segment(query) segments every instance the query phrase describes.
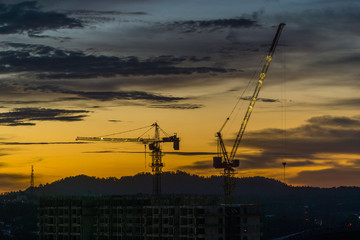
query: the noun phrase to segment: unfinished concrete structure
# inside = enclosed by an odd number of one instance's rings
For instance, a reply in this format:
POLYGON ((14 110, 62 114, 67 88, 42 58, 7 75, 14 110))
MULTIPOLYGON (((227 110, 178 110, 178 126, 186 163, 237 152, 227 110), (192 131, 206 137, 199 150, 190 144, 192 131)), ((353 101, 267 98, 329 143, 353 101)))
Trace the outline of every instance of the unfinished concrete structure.
POLYGON ((177 197, 164 196, 160 198, 155 198, 147 196, 108 196, 104 197, 88 196, 80 197, 44 197, 40 199, 39 208, 39 240, 125 240, 161 240, 176 240, 206 240, 233 240, 257 240, 261 238, 259 209, 258 205, 244 204, 221 205, 217 197, 191 197, 187 196, 177 197))

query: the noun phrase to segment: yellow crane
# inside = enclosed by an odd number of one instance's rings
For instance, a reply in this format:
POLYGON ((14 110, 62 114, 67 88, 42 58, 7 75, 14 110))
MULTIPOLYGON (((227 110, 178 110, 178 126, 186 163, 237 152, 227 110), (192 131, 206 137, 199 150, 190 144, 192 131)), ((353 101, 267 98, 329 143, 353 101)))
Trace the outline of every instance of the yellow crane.
POLYGON ((239 167, 239 160, 235 158, 236 153, 244 133, 255 104, 258 98, 259 93, 261 88, 274 53, 283 28, 285 25, 284 23, 280 23, 268 53, 260 74, 257 85, 251 98, 250 97, 250 102, 240 128, 238 132, 232 149, 229 155, 226 149, 221 133, 226 124, 229 120, 229 116, 226 120, 220 129, 216 134, 218 146, 218 155, 213 158, 213 167, 219 169, 223 169, 224 185, 225 203, 230 204, 232 201, 235 182, 234 183, 235 167, 239 167))
POLYGON ((161 149, 161 143, 169 142, 173 142, 173 150, 179 150, 179 144, 180 140, 177 136, 177 134, 171 135, 173 136, 168 135, 165 131, 161 129, 155 121, 151 126, 147 126, 142 128, 134 129, 135 130, 146 128, 149 128, 143 135, 150 130, 154 128, 155 129, 154 138, 142 138, 141 136, 136 138, 123 138, 101 137, 77 137, 76 140, 79 141, 94 141, 119 142, 136 142, 141 143, 147 145, 152 152, 151 153, 152 161, 150 165, 152 169, 153 175, 153 194, 157 196, 161 194, 161 180, 162 168, 165 166, 162 162, 162 158, 164 154, 161 149), (167 136, 160 138, 160 131, 167 136))

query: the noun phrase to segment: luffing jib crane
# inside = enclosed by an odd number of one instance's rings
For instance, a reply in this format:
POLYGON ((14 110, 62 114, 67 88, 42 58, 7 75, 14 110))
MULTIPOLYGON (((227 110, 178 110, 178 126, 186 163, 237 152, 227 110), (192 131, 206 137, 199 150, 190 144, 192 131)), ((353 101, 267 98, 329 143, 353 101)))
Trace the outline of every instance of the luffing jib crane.
POLYGON ((234 180, 235 168, 239 166, 239 160, 235 158, 236 153, 244 133, 255 104, 258 98, 259 93, 261 88, 274 53, 283 28, 286 25, 282 22, 278 27, 277 31, 273 40, 260 74, 257 85, 251 98, 250 97, 250 102, 243 120, 240 128, 235 139, 233 147, 229 155, 227 151, 221 134, 222 130, 225 126, 229 119, 228 117, 225 122, 220 129, 216 134, 218 146, 218 155, 213 158, 213 167, 219 169, 223 169, 224 183, 225 203, 231 203, 235 184, 234 180))
POLYGON ((162 168, 165 166, 162 162, 162 158, 164 154, 161 149, 161 143, 169 142, 173 142, 173 150, 179 150, 179 144, 180 140, 175 133, 173 136, 168 135, 165 131, 161 129, 157 123, 153 123, 150 127, 146 132, 153 128, 155 129, 154 138, 144 138, 140 137, 136 138, 122 138, 100 137, 77 137, 76 140, 79 141, 95 141, 118 142, 136 142, 141 143, 147 145, 152 152, 151 153, 152 161, 150 165, 152 169, 153 175, 153 195, 161 195, 161 180, 162 168), (160 137, 160 130, 166 135, 166 137, 160 137))

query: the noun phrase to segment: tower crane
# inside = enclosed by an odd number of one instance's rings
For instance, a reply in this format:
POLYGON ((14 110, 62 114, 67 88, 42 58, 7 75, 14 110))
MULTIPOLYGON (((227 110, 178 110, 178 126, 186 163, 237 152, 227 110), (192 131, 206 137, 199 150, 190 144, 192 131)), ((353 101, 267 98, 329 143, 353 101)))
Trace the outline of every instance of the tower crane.
POLYGON ((155 129, 155 133, 153 138, 144 138, 140 137, 136 138, 122 138, 100 137, 77 137, 76 140, 79 141, 95 141, 118 142, 136 142, 141 143, 147 145, 152 152, 151 153, 152 161, 150 165, 152 169, 153 175, 153 193, 156 197, 161 194, 161 180, 162 168, 165 166, 162 162, 162 158, 164 154, 161 149, 161 143, 169 142, 173 142, 173 150, 179 150, 179 144, 180 140, 177 136, 177 134, 171 135, 173 136, 168 135, 165 131, 161 129, 156 122, 151 125, 143 128, 149 128, 143 135, 147 132, 153 128, 155 129), (164 133, 167 137, 160 137, 160 131, 164 133))
POLYGON ((283 28, 285 25, 284 23, 280 23, 267 55, 265 62, 263 66, 255 89, 251 98, 250 97, 250 102, 240 128, 235 139, 233 147, 229 155, 227 151, 222 136, 222 131, 225 126, 229 120, 229 116, 225 121, 220 130, 216 133, 218 148, 218 152, 217 156, 213 158, 213 167, 217 169, 223 169, 224 185, 225 203, 229 205, 232 201, 235 183, 234 178, 235 172, 235 168, 239 166, 239 160, 235 158, 236 153, 244 133, 255 104, 258 98, 259 93, 261 88, 274 53, 283 28))

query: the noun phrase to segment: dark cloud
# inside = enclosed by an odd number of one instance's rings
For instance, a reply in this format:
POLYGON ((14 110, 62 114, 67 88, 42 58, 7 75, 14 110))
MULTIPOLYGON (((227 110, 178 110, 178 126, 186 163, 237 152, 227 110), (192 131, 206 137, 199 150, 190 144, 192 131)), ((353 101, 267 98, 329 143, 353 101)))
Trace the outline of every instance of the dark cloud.
POLYGON ((8 104, 20 105, 31 104, 43 104, 57 102, 66 101, 83 100, 83 98, 57 98, 59 99, 49 100, 25 100, 19 101, 13 100, 15 101, 6 100, 2 101, 0 100, 1 103, 8 104))
POLYGON ((358 186, 360 183, 360 169, 355 167, 340 167, 336 168, 330 168, 321 170, 307 171, 302 171, 296 176, 288 179, 291 183, 296 184, 309 185, 313 186, 315 185, 324 187, 345 186, 358 186))
POLYGON ((92 99, 102 101, 125 100, 144 100, 160 102, 172 102, 182 100, 186 98, 168 96, 164 96, 150 93, 138 91, 130 91, 108 92, 94 92, 76 91, 64 89, 54 86, 47 85, 45 86, 31 87, 25 88, 25 91, 38 91, 58 93, 68 94, 72 94, 82 97, 76 100, 92 99))
MULTIPOLYGON (((78 87, 84 89, 96 89, 96 91, 102 90, 115 89, 120 89, 129 87, 132 89, 147 89, 150 91, 154 91, 156 92, 161 91, 165 92, 171 89, 182 88, 180 89, 197 88, 202 88, 205 86, 215 86, 219 83, 219 79, 223 77, 223 81, 226 82, 230 78, 234 77, 238 73, 228 72, 230 73, 214 74, 206 74, 180 75, 174 75, 168 76, 164 75, 148 76, 121 77, 112 79, 104 79, 97 83, 93 82, 88 83, 85 81, 78 81, 77 84, 71 87, 78 87)), ((187 94, 187 90, 183 90, 183 94, 187 94)))
POLYGON ((54 145, 61 144, 59 145, 66 144, 89 144, 89 142, 0 142, 0 145, 51 145, 56 144, 54 145))
POLYGON ((92 15, 90 16, 97 15, 147 15, 147 13, 145 12, 131 12, 113 11, 105 11, 87 10, 69 10, 68 13, 79 15, 92 15))
POLYGON ((286 166, 291 167, 303 167, 308 166, 319 165, 314 161, 306 160, 304 161, 296 161, 286 162, 286 166))
MULTIPOLYGON (((356 106, 360 105, 360 98, 354 97, 353 97, 349 95, 348 98, 337 96, 340 98, 336 98, 336 96, 329 97, 319 98, 317 102, 311 101, 306 102, 304 101, 295 101, 291 100, 287 101, 292 106, 301 108, 306 107, 316 109, 324 108, 329 109, 343 110, 344 109, 349 110, 354 109, 354 106, 356 106)), ((355 88, 357 83, 353 83, 355 84, 352 84, 355 88)))
POLYGON ((8 5, 0 3, 0 20, 1 24, 0 29, 0 34, 29 33, 40 33, 46 30, 55 30, 63 28, 81 28, 83 27, 80 21, 73 18, 70 18, 64 14, 55 12, 45 12, 41 11, 37 5, 37 1, 28 1, 15 4, 8 5))
POLYGON ((155 108, 172 109, 186 110, 191 109, 198 109, 203 107, 203 105, 197 104, 159 104, 157 105, 150 105, 150 108, 155 108))
POLYGON ((34 121, 67 121, 65 122, 82 121, 86 117, 85 113, 88 113, 88 111, 82 110, 73 110, 57 109, 35 108, 17 108, 12 111, 3 113, 0 113, 0 124, 7 126, 31 126, 35 125, 34 121))
POLYGON ((113 120, 109 120, 107 121, 117 123, 118 122, 122 122, 122 120, 115 120, 111 119, 113 120))
POLYGON ((93 99, 103 101, 108 101, 120 99, 121 100, 140 100, 163 101, 175 101, 182 100, 185 98, 177 97, 165 96, 153 94, 145 92, 138 91, 134 91, 112 92, 84 92, 74 91, 76 92, 71 92, 71 94, 76 94, 83 97, 90 99, 93 99))
POLYGON ((347 128, 360 127, 360 119, 356 118, 352 119, 347 117, 335 117, 328 115, 324 115, 326 116, 314 117, 308 120, 309 123, 314 124, 325 126, 341 127, 347 128))
POLYGON ((236 71, 232 69, 228 69, 211 67, 187 67, 186 63, 205 61, 209 60, 206 58, 199 58, 192 56, 175 57, 170 55, 164 56, 153 57, 142 60, 134 56, 125 57, 121 58, 117 57, 100 55, 100 56, 86 54, 80 51, 64 50, 59 49, 48 46, 16 43, 2 43, 9 49, 0 53, 0 73, 31 73, 40 79, 78 79, 104 77, 127 76, 171 75, 176 75, 181 74, 188 75, 196 73, 223 73, 236 71))
POLYGON ((3 188, 3 187, 7 188, 18 189, 22 186, 24 182, 28 181, 29 177, 29 175, 19 174, 14 173, 12 174, 0 173, 0 187, 3 188))
MULTIPOLYGON (((279 167, 283 159, 290 159, 295 160, 288 164, 303 166, 309 166, 319 164, 324 164, 321 162, 328 159, 319 158, 317 154, 360 154, 360 119, 359 117, 336 117, 325 115, 327 116, 314 117, 308 120, 308 124, 295 128, 285 130, 281 129, 267 129, 245 133, 241 146, 246 147, 257 148, 262 150, 261 154, 255 155, 237 154, 241 161, 240 165, 242 169, 257 168, 268 168, 279 167)), ((234 142, 227 140, 228 145, 234 142)))
MULTIPOLYGON (((269 102, 271 103, 276 102, 280 102, 280 101, 279 99, 263 98, 257 98, 257 101, 264 102, 269 102)), ((239 99, 248 101, 252 98, 250 96, 246 97, 242 97, 239 99)))
MULTIPOLYGON (((75 12, 84 10, 85 12, 89 10, 96 12, 102 12, 110 14, 112 11, 115 15, 118 12, 123 13, 122 11, 118 11, 120 5, 120 9, 124 9, 124 5, 133 4, 145 4, 150 2, 147 0, 102 0, 101 2, 97 1, 88 0, 66 1, 68 0, 63 1, 55 0, 38 0, 39 3, 46 8, 53 9, 60 9, 68 11, 73 11, 75 8, 75 12)), ((5 1, 21 1, 19 0, 2 0, 5 1)), ((151 3, 155 2, 152 0, 151 3)), ((133 13, 136 14, 136 12, 133 13)))
MULTIPOLYGON (((352 94, 348 94, 348 96, 342 97, 344 96, 340 96, 322 97, 324 98, 319 97, 317 101, 297 101, 299 100, 293 101, 292 99, 288 99, 286 102, 286 106, 291 106, 298 109, 303 109, 305 108, 312 109, 312 111, 316 111, 319 109, 345 110, 353 110, 357 111, 356 106, 360 105, 360 98, 355 97, 351 97, 354 95, 352 94)), ((350 84, 355 87, 359 83, 350 84)), ((328 84, 331 85, 331 83, 328 84)), ((344 84, 341 85, 344 86, 344 84)), ((360 87, 360 82, 359 85, 360 87)))
POLYGON ((85 25, 91 24, 91 25, 99 23, 103 23, 116 20, 116 16, 123 15, 129 15, 138 16, 147 15, 147 13, 143 12, 129 12, 113 11, 109 11, 89 10, 70 10, 66 11, 66 13, 71 16, 72 16, 77 19, 81 20, 82 23, 87 24, 85 25))
MULTIPOLYGON (((105 150, 101 151, 92 151, 82 152, 85 153, 97 153, 95 154, 99 153, 101 154, 104 153, 127 153, 124 151, 116 151, 105 150)), ((142 152, 129 152, 132 153, 144 153, 142 152)))
POLYGON ((29 177, 28 175, 20 174, 11 174, 1 173, 0 176, 0 180, 1 178, 0 183, 3 180, 12 180, 16 181, 17 180, 21 180, 28 179, 29 177))
POLYGON ((328 104, 328 105, 333 106, 347 107, 356 106, 360 105, 360 98, 352 98, 348 99, 341 99, 335 100, 328 104))
POLYGON ((58 40, 58 41, 62 42, 70 40, 72 40, 72 38, 70 37, 56 37, 48 35, 42 35, 30 33, 29 32, 28 36, 33 38, 46 39, 58 40))
POLYGON ((352 160, 348 161, 349 163, 354 165, 359 166, 360 164, 360 159, 355 159, 357 160, 352 160))
POLYGON ((92 18, 99 19, 97 18, 109 19, 109 20, 113 19, 111 16, 122 15, 131 15, 140 16, 147 15, 148 13, 140 11, 129 12, 119 11, 109 11, 89 10, 83 10, 77 9, 79 10, 69 10, 65 12, 71 15, 75 15, 77 19, 78 18, 86 18, 84 19, 92 18), (100 17, 102 16, 109 16, 111 17, 100 17))
POLYGON ((187 21, 178 21, 171 23, 167 26, 169 30, 178 30, 185 33, 200 32, 210 32, 226 28, 249 28, 260 27, 260 25, 254 20, 243 18, 235 18, 231 19, 219 19, 209 20, 187 21))
POLYGON ((179 166, 179 169, 188 170, 202 170, 213 169, 212 162, 213 161, 205 160, 203 161, 196 161, 192 164, 191 165, 187 165, 179 166))

